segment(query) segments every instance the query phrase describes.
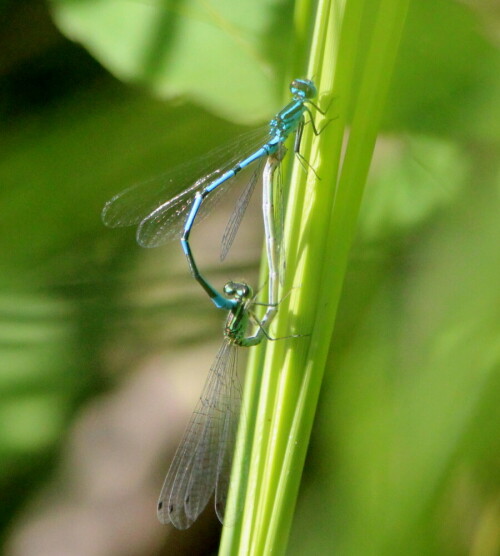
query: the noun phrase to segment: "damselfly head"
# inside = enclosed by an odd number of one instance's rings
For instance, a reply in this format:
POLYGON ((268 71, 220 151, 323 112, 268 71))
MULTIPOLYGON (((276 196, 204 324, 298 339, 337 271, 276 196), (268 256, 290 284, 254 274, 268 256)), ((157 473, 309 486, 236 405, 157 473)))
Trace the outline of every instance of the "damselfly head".
POLYGON ((304 79, 294 79, 290 85, 290 90, 293 96, 296 96, 303 99, 311 99, 317 96, 317 90, 312 80, 304 79))
POLYGON ((240 299, 247 299, 253 296, 253 289, 247 284, 243 282, 236 282, 230 281, 225 284, 224 289, 225 295, 231 298, 240 299))

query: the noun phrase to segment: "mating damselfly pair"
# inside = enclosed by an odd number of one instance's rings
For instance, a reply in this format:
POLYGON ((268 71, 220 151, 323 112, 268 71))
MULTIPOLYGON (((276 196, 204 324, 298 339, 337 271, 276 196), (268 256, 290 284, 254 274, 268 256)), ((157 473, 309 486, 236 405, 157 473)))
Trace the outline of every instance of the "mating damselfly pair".
POLYGON ((286 152, 285 142, 292 133, 295 137, 294 151, 301 161, 300 145, 304 124, 310 123, 314 133, 318 134, 309 105, 324 114, 312 100, 318 94, 312 80, 296 79, 290 85, 292 99, 269 123, 265 129, 236 140, 233 146, 217 149, 201 159, 208 164, 204 169, 195 163, 181 166, 165 176, 129 188, 107 202, 102 213, 103 222, 110 227, 137 225, 137 242, 144 247, 156 247, 175 237, 179 237, 192 275, 211 298, 216 307, 228 311, 223 343, 211 368, 199 401, 166 477, 158 503, 158 518, 163 523, 171 523, 180 530, 189 527, 203 510, 214 492, 217 516, 223 522, 241 403, 241 388, 236 372, 236 351, 238 346, 248 347, 260 343, 264 337, 269 337, 267 331, 277 310, 279 281, 282 277, 280 258, 283 253, 282 243, 283 197, 278 187, 278 195, 274 194, 273 178, 286 152), (212 286, 198 269, 189 240, 194 223, 207 214, 217 200, 232 184, 236 175, 244 169, 255 167, 224 233, 221 257, 225 257, 232 243, 251 195, 261 175, 263 184, 263 211, 267 259, 269 271, 267 308, 262 319, 258 320, 253 311, 255 301, 251 287, 246 283, 229 281, 221 292, 212 286), (257 326, 255 334, 249 332, 251 325, 257 326))

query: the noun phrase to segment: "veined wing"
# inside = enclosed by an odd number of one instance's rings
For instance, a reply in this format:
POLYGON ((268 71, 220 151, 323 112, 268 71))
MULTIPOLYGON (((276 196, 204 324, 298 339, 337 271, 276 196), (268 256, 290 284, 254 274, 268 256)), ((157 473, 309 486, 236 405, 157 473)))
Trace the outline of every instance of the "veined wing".
POLYGON ((263 158, 257 162, 257 166, 243 191, 238 199, 236 206, 226 226, 221 243, 221 253, 220 255, 221 261, 224 261, 233 243, 240 225, 245 212, 257 183, 262 174, 262 167, 265 159, 263 158))
MULTIPOLYGON (((245 421, 242 412, 242 391, 241 384, 237 375, 237 360, 238 350, 234 348, 234 354, 235 360, 232 373, 226 375, 225 385, 225 396, 223 405, 225 413, 221 447, 219 454, 215 495, 215 509, 220 522, 231 526, 242 511, 242 501, 238 500, 229 516, 226 510, 229 491, 229 485, 233 461, 236 451, 236 441, 239 424, 245 421)), ((246 477, 247 475, 248 461, 246 458, 242 464, 241 473, 246 477)))
POLYGON ((286 257, 284 233, 286 203, 287 199, 284 190, 282 164, 279 164, 274 171, 276 178, 273 182, 272 186, 274 191, 274 226, 278 265, 279 282, 283 286, 285 277, 286 263, 286 257))
POLYGON ((138 231, 138 240, 141 245, 151 247, 164 243, 179 233, 182 228, 183 218, 196 192, 221 175, 268 140, 269 127, 265 126, 237 137, 227 144, 219 147, 198 159, 183 164, 162 175, 135 185, 117 194, 105 204, 102 213, 102 219, 105 225, 113 228, 141 224, 142 231, 138 231), (149 217, 150 221, 146 227, 145 222, 149 217))
POLYGON ((229 339, 225 339, 212 366, 200 399, 172 463, 161 491, 158 506, 158 517, 161 523, 171 523, 179 529, 186 529, 193 523, 206 506, 219 483, 226 492, 229 479, 225 474, 231 471, 227 464, 221 465, 221 461, 228 462, 234 448, 238 417, 232 410, 241 405, 241 388, 233 384, 238 380, 236 374, 236 354, 237 348, 229 339), (229 396, 236 396, 238 400, 232 400, 229 396))

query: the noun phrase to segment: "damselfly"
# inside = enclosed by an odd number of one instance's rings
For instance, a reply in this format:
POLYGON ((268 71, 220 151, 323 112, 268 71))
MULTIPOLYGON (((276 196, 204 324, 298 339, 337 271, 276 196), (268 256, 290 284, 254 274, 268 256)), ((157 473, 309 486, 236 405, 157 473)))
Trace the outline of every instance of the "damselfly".
POLYGON ((254 298, 251 287, 245 283, 229 282, 223 288, 227 303, 230 307, 224 330, 224 339, 211 368, 198 403, 168 472, 159 497, 157 513, 161 523, 170 523, 180 529, 186 529, 194 522, 206 506, 211 497, 215 492, 215 507, 217 515, 222 523, 226 506, 230 475, 241 407, 241 387, 237 374, 237 346, 249 347, 259 344, 268 333, 253 314, 254 298), (252 321, 259 327, 254 335, 247 335, 252 321))
MULTIPOLYGON (((216 150, 202 158, 200 163, 186 164, 161 177, 132 187, 120 193, 107 202, 102 212, 103 223, 111 227, 138 225, 136 237, 139 244, 145 247, 156 247, 179 235, 186 256, 190 259, 189 237, 194 223, 207 213, 241 170, 254 165, 256 169, 239 200, 234 214, 231 218, 223 238, 221 257, 225 257, 233 241, 245 210, 259 177, 263 162, 268 156, 275 156, 278 161, 282 157, 279 153, 284 152, 284 144, 290 134, 295 134, 294 152, 300 157, 300 144, 307 113, 314 133, 318 134, 309 105, 324 114, 312 100, 317 94, 314 82, 306 79, 294 79, 290 85, 292 100, 271 120, 266 128, 236 140, 233 144, 216 150)), ((226 308, 226 298, 209 284, 198 271, 194 276, 213 301, 217 307, 226 308)))

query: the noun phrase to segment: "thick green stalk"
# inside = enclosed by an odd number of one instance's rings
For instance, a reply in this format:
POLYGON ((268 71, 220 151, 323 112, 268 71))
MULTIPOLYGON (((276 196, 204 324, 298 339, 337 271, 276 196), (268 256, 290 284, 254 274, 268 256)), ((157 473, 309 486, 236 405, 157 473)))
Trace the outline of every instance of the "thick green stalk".
POLYGON ((264 555, 284 553, 292 520, 303 467, 325 366, 350 248, 355 231, 362 195, 405 18, 408 0, 381 0, 377 9, 362 0, 323 0, 317 5, 307 76, 313 77, 320 93, 319 103, 323 109, 333 100, 325 119, 315 118, 324 131, 316 138, 309 131, 302 141, 301 152, 314 168, 320 179, 311 171, 307 173, 296 163, 291 181, 285 233, 287 240, 287 273, 284 294, 292 292, 281 304, 272 332, 275 338, 300 333, 307 336, 268 343, 253 352, 249 365, 246 389, 245 421, 248 425, 240 437, 245 453, 252 449, 248 476, 236 476, 239 497, 246 491, 242 522, 225 529, 220 554, 264 555), (348 110, 352 115, 348 138, 344 139, 348 110), (368 51, 360 52, 361 39, 368 51))
MULTIPOLYGON (((271 456, 281 467, 278 484, 275 489, 273 508, 267 524, 269 531, 264 533, 266 540, 261 554, 284 552, 292 518, 292 514, 315 412, 349 252, 355 230, 364 187, 373 151, 384 102, 388 89, 404 23, 408 2, 397 0, 381 1, 377 12, 368 54, 361 69, 361 79, 358 97, 353 107, 353 117, 343 162, 335 190, 329 223, 323 212, 325 208, 318 202, 317 212, 312 210, 307 218, 316 229, 319 250, 313 250, 308 264, 303 264, 304 274, 295 280, 304 284, 297 296, 296 313, 303 311, 307 315, 309 300, 317 293, 319 297, 313 317, 314 324, 309 351, 303 361, 289 359, 289 365, 281 371, 289 376, 300 373, 298 395, 293 405, 277 402, 286 416, 289 411, 293 416, 292 422, 278 422, 275 438, 286 438, 286 451, 275 449, 271 456), (322 268, 310 269, 315 258, 320 260, 322 268), (321 244, 318 238, 325 232, 326 242, 321 244)), ((343 20, 340 24, 339 56, 344 56, 348 51, 355 52, 360 40, 361 21, 363 2, 347 2, 343 20)), ((339 154, 339 136, 333 131, 317 142, 320 172, 332 186, 339 154), (327 159, 333 154, 333 164, 327 159)), ((342 65, 339 57, 334 80, 334 90, 345 95, 353 92, 352 79, 355 72, 353 62, 342 65)), ((340 103, 339 109, 346 108, 347 102, 340 103)), ((312 150, 312 160, 316 153, 312 150)))

